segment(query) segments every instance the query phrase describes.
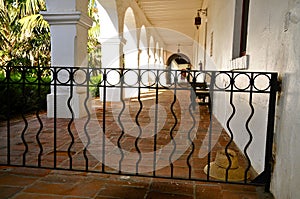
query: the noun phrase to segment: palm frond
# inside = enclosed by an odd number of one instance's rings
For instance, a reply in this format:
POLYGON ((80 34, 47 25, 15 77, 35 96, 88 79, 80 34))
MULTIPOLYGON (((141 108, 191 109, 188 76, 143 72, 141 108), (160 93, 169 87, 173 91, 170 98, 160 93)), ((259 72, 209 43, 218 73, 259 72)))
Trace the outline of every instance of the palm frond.
POLYGON ((5 6, 4 1, 2 0, 0 0, 0 10, 4 10, 5 6))
POLYGON ((92 27, 90 28, 88 32, 90 37, 92 37, 96 38, 100 37, 100 24, 98 24, 94 23, 92 27))
POLYGON ((47 21, 44 20, 42 15, 40 14, 36 14, 34 15, 26 16, 19 20, 19 24, 20 23, 22 28, 21 29, 22 38, 23 40, 25 36, 26 37, 30 36, 31 33, 36 31, 36 32, 40 33, 44 31, 49 32, 50 28, 50 27, 47 21))
POLYGON ((89 0, 89 4, 88 9, 89 10, 88 13, 91 18, 93 14, 93 10, 95 7, 95 0, 89 0))
POLYGON ((19 9, 20 18, 22 18, 26 16, 37 14, 39 11, 44 10, 45 10, 46 6, 45 5, 45 1, 43 0, 22 0, 24 1, 20 2, 19 9))

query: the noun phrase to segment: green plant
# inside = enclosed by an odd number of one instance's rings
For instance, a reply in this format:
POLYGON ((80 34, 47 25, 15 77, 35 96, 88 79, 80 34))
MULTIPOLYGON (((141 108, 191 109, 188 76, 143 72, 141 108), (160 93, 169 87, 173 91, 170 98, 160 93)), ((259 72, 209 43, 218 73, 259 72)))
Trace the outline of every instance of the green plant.
POLYGON ((44 0, 0 0, 0 65, 4 66, 8 65, 13 66, 28 66, 33 65, 50 66, 50 30, 49 25, 38 12, 46 9, 44 0))
POLYGON ((92 96, 93 97, 99 97, 99 87, 102 80, 102 75, 100 74, 101 75, 92 76, 90 81, 91 83, 90 87, 89 89, 92 96))
POLYGON ((93 68, 97 68, 97 67, 101 68, 101 45, 98 38, 100 37, 100 21, 98 13, 97 4, 96 6, 95 0, 89 0, 89 1, 88 11, 89 17, 91 17, 93 21, 93 25, 92 26, 88 31, 88 41, 87 45, 88 53, 88 66, 93 68))
POLYGON ((24 114, 37 111, 38 110, 42 110, 46 108, 46 98, 48 93, 50 93, 50 83, 51 79, 49 75, 42 75, 38 81, 38 75, 34 73, 26 73, 26 75, 16 72, 12 71, 10 77, 6 77, 4 72, 0 72, 0 120, 7 118, 8 113, 10 117, 22 113, 24 114))

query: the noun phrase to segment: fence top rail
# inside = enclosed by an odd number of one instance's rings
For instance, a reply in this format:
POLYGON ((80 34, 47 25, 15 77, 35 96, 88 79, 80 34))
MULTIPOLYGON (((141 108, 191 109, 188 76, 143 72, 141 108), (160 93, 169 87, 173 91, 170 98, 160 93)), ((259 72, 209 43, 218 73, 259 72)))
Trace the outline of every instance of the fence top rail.
POLYGON ((28 67, 24 66, 2 66, 0 69, 0 84, 35 84, 61 86, 97 87, 114 87, 118 88, 122 87, 135 88, 172 89, 175 87, 178 89, 197 89, 197 85, 202 82, 205 82, 208 91, 242 92, 265 93, 270 93, 274 85, 277 86, 277 72, 271 72, 239 71, 214 71, 210 70, 206 71, 192 70, 156 69, 110 68, 69 67, 71 66, 62 67, 56 66, 47 67, 33 66, 28 67))
POLYGON ((106 71, 112 70, 121 71, 167 71, 165 72, 171 71, 175 71, 182 72, 182 71, 190 73, 195 73, 193 72, 202 73, 231 73, 236 74, 234 73, 245 74, 249 74, 253 73, 262 74, 277 74, 277 72, 275 71, 265 72, 267 71, 261 71, 241 70, 205 70, 185 69, 174 69, 168 68, 164 69, 152 68, 146 68, 148 69, 142 68, 103 68, 91 67, 71 66, 0 66, 0 72, 2 72, 2 70, 13 70, 17 69, 22 70, 38 70, 38 69, 42 71, 44 70, 55 69, 57 70, 62 69, 67 69, 73 71, 79 70, 106 71))

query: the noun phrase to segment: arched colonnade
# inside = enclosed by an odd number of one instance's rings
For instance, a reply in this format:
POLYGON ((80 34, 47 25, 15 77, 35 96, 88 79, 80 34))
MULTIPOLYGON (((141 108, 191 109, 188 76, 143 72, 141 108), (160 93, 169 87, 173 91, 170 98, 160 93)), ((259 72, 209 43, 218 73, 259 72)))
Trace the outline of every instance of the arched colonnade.
MULTIPOLYGON (((112 0, 96 0, 95 3, 98 9, 100 24, 100 34, 99 41, 101 44, 101 68, 150 69, 166 69, 168 57, 177 52, 176 48, 171 50, 165 44, 157 30, 149 22, 135 0, 122 1, 112 0)), ((86 47, 88 34, 88 30, 92 25, 92 21, 87 14, 88 0, 46 0, 47 11, 41 13, 50 24, 51 38, 51 47, 52 51, 51 58, 51 62, 53 66, 87 66, 87 51, 86 47)), ((57 103, 61 107, 57 107, 57 117, 70 117, 64 103, 70 97, 70 91, 66 88, 59 88, 57 91, 60 97, 55 100, 62 101, 57 103)), ((73 94, 75 118, 80 117, 85 115, 85 111, 82 105, 87 95, 82 91, 77 89, 73 94)), ((123 96, 119 93, 122 91, 112 88, 107 90, 106 97, 108 101, 119 101, 123 97, 128 98, 134 96, 135 91, 131 89, 122 90, 123 96)), ((52 90, 48 97, 48 107, 53 107, 56 96, 52 90)), ((48 109, 48 116, 54 116, 53 109, 48 109)), ((151 77, 142 81, 144 82, 151 81, 151 77)), ((192 54, 187 56, 193 56, 192 54)))

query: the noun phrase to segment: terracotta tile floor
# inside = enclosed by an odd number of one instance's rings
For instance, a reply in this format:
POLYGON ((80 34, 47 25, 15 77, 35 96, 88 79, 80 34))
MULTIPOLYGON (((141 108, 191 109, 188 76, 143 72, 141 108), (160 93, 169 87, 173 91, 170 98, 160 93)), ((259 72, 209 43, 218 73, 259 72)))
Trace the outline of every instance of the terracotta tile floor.
MULTIPOLYGON (((166 177, 200 179, 205 180, 207 177, 203 170, 208 161, 213 161, 217 150, 222 149, 227 145, 230 139, 216 120, 212 120, 211 150, 209 150, 208 128, 210 123, 207 107, 202 106, 194 110, 189 111, 190 100, 187 91, 180 91, 176 93, 178 100, 173 103, 173 94, 171 91, 161 91, 159 95, 159 104, 155 106, 154 93, 149 92, 143 96, 143 109, 140 110, 139 102, 135 97, 125 102, 126 108, 122 109, 123 103, 106 103, 106 112, 103 112, 103 104, 98 101, 93 101, 94 112, 88 117, 77 119, 70 123, 70 119, 59 119, 55 121, 46 117, 45 113, 40 114, 41 127, 38 119, 33 115, 26 116, 28 124, 27 128, 22 118, 11 119, 10 128, 10 163, 14 165, 34 167, 41 166, 48 169, 38 169, 19 167, 10 167, 2 166, 0 172, 0 198, 140 198, 199 198, 204 199, 217 198, 272 198, 267 194, 263 193, 263 187, 258 187, 247 185, 236 185, 220 183, 198 182, 190 180, 182 180, 155 178, 151 177, 166 177), (150 177, 133 177, 110 174, 100 174, 104 170, 111 173, 136 173, 150 177), (51 170, 55 167, 61 169, 88 170, 92 172, 80 172, 60 170, 51 170), (54 135, 54 124, 56 124, 56 135, 54 135), (169 107, 173 104, 173 113, 169 107), (27 146, 22 141, 26 140, 27 146), (120 118, 118 113, 122 113, 120 118)), ((0 127, 0 164, 7 164, 7 131, 6 122, 1 122, 0 127)), ((239 162, 241 166, 246 164, 242 154, 239 154, 239 162)), ((238 152, 237 147, 232 142, 229 147, 238 152)))
POLYGON ((101 174, 97 174, 85 172, 59 171, 55 170, 39 169, 16 167, 10 167, 2 166, 0 169, 0 198, 10 198, 27 199, 41 198, 46 199, 51 198, 55 199, 60 198, 93 198, 97 199, 104 198, 116 198, 141 199, 145 198, 162 199, 174 198, 209 199, 272 199, 271 195, 263 192, 263 188, 248 185, 238 185, 218 183, 198 182, 193 181, 160 179, 158 178, 132 177, 115 175, 101 174))

